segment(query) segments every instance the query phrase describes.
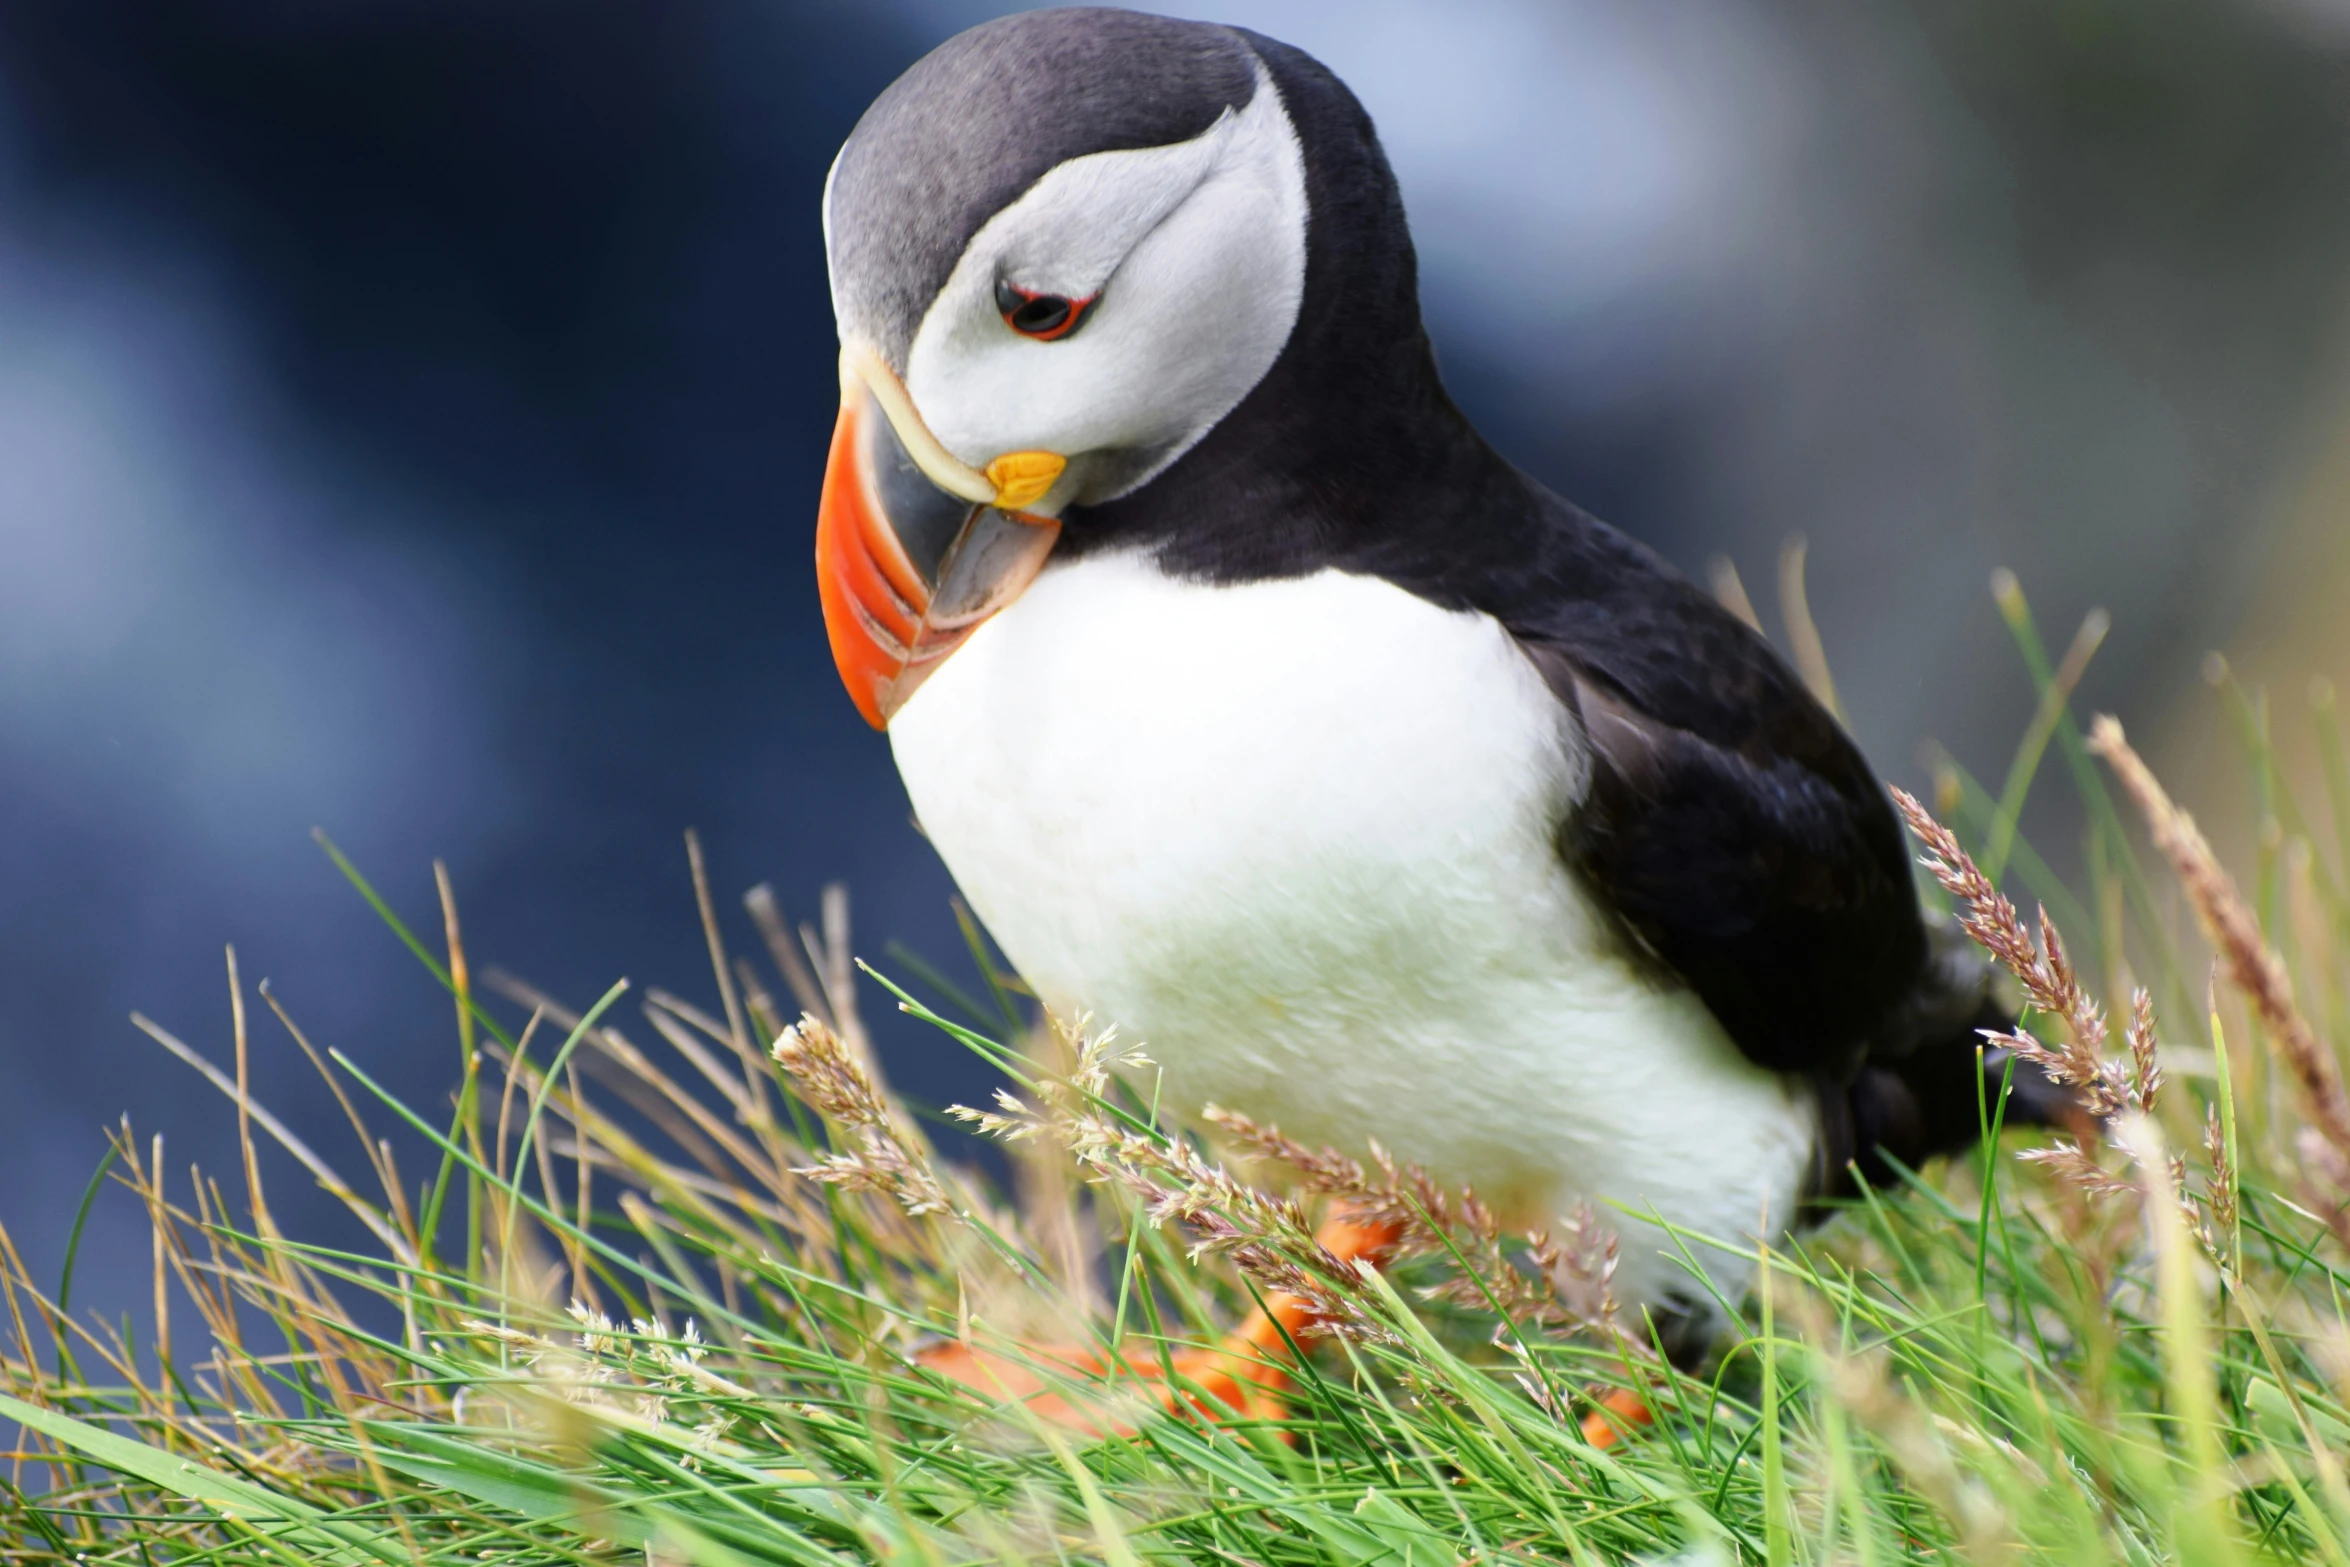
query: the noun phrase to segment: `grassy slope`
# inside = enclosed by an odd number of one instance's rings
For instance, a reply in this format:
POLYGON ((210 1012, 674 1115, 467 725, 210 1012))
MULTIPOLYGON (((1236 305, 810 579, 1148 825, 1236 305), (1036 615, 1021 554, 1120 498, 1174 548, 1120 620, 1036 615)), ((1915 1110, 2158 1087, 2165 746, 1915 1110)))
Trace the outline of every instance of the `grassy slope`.
MULTIPOLYGON (((2081 1160, 2019 1162, 2013 1143, 1873 1199, 1769 1264, 1718 1367, 1701 1380, 1664 1371, 1604 1304, 1605 1258, 1588 1233, 1544 1252, 1574 1285, 1572 1312, 1525 1286, 1526 1246, 1495 1235, 1473 1207, 1401 1173, 1314 1166, 1305 1182, 1410 1210, 1418 1254, 1381 1281, 1330 1269, 1306 1239, 1314 1207, 1274 1201, 1170 1133, 1106 1068, 1116 1044, 1021 1037, 1009 985, 960 1021, 897 999, 1013 1073, 1016 1197, 942 1166, 865 1070, 843 929, 803 944, 765 918, 774 984, 818 1020, 768 1056, 787 1019, 757 969, 718 950, 715 1012, 655 992, 641 1008, 658 1047, 617 1030, 618 986, 581 1019, 507 981, 531 1021, 511 1031, 474 995, 451 907, 445 942, 400 934, 455 997, 467 1071, 453 1117, 398 1105, 341 1055, 320 1059, 362 1128, 407 1122, 443 1155, 424 1183, 404 1182, 364 1132, 329 1164, 243 1091, 241 1064, 208 1069, 256 1142, 279 1141, 362 1215, 379 1244, 366 1256, 322 1251, 274 1228, 255 1162, 201 1192, 172 1186, 127 1136, 113 1162, 157 1218, 158 1301, 180 1304, 136 1351, 96 1322, 66 1324, 1 1245, 0 1430, 22 1421, 26 1453, 0 1485, 0 1561, 299 1562, 1018 1560, 1441 1563, 1473 1561, 2347 1560, 2350 1332, 2341 1315, 2350 1149, 2331 1139, 2350 904, 2266 758, 2261 711, 2243 706, 2270 834, 2245 899, 2188 879, 2237 948, 2212 997, 2170 923, 2180 884, 2168 857, 2135 858, 2120 797, 2062 705, 2082 658, 2051 663, 2011 591, 2005 604, 2048 699, 1997 797, 1950 772, 1938 804, 1985 861, 2047 900, 2079 957, 2079 987, 2043 946, 2013 952, 2042 1003, 2030 1026, 2056 1050, 2098 1051, 2119 1135, 2081 1160), (1313 1346, 1282 1423, 1206 1424, 1159 1414, 1128 1378, 1046 1373, 1111 1436, 1073 1431, 941 1380, 911 1357, 925 1338, 1102 1340, 1143 1361, 1212 1338, 1272 1284, 1315 1291, 1344 1331, 1313 1346), (2058 885, 2011 826, 2045 750, 2089 799, 2090 868, 2077 892, 2058 885), (1595 1390, 1640 1387, 1658 1424, 1604 1451, 1577 1424, 1595 1390), (2165 1088, 2087 1006, 2128 1020, 2133 974, 2152 990, 2165 1088)), ((1233 1168, 1274 1188, 1299 1174, 1274 1162, 1233 1168)), ((2350 786, 2331 803, 2350 836, 2350 786)))

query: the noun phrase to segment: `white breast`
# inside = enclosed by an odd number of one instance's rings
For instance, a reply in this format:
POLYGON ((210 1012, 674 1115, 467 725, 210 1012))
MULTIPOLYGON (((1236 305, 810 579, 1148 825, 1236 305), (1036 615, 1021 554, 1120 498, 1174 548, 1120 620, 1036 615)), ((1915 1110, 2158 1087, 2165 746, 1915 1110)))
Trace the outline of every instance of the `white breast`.
MULTIPOLYGON (((1380 580, 1336 573, 1228 588, 1178 582, 1132 555, 1057 566, 946 662, 891 724, 894 752, 924 828, 1001 947, 1054 1010, 1114 1022, 1165 1068, 1165 1102, 1186 1114, 1211 1101, 1276 1121, 1293 1136, 1360 1150, 1366 1137, 1532 1220, 1591 1195, 1732 1242, 1787 1224, 1817 1126, 1809 1092, 1746 1062, 1691 992, 1658 986, 1630 967, 1555 848, 1585 777, 1579 731, 1508 636, 1490 617, 1442 610, 1380 580)), ((1620 1282, 1631 1298, 1656 1300, 1677 1276, 1658 1235, 1617 1216, 1628 1235, 1620 1282)), ((1709 1271, 1736 1291, 1748 1268, 1700 1249, 1709 1271)))

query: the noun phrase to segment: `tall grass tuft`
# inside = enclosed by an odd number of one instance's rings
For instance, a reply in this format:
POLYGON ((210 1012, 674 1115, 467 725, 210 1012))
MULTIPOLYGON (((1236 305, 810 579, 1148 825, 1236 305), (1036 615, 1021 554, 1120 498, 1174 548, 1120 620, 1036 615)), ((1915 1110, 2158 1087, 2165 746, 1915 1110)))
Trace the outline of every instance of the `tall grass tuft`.
POLYGON ((1758 1251, 1761 1282, 1703 1375, 1677 1370, 1614 1298, 1611 1213, 1587 1209, 1534 1236, 1508 1234, 1483 1203, 1375 1150, 1309 1149, 1232 1111, 1162 1104, 1148 1058, 1081 1020, 1033 1021, 982 949, 984 1004, 929 980, 921 996, 853 963, 844 897, 795 930, 763 889, 746 899, 763 963, 726 945, 697 844, 689 860, 713 967, 705 1003, 620 982, 577 1011, 509 976, 472 969, 446 875, 436 940, 408 928, 330 844, 327 850, 454 1003, 461 1065, 447 1106, 403 1104, 353 1055, 312 1042, 266 987, 235 984, 234 1060, 215 1064, 153 1021, 139 1025, 225 1096, 245 1153, 227 1176, 171 1177, 160 1144, 120 1131, 102 1174, 141 1200, 152 1223, 153 1304, 140 1336, 66 1309, 0 1236, 0 1430, 21 1429, 0 1493, 0 1562, 431 1563, 1221 1562, 1396 1567, 1515 1562, 2350 1562, 2350 1100, 2341 1081, 2350 976, 2349 815, 2321 848, 2257 724, 2245 726, 2265 845, 2247 894, 2109 719, 2082 730, 2068 704, 2103 620, 2052 662, 2011 579, 1996 591, 2043 699, 1996 795, 1948 763, 1931 805, 1903 796, 1927 888, 2013 977, 2024 1019, 2004 1046, 2076 1084, 2094 1114, 2065 1139, 2003 1137, 1989 1097, 1984 1150, 1877 1192, 1792 1242, 1675 1234, 1691 1264, 1709 1247, 1758 1251), (883 1079, 858 1010, 861 985, 994 1063, 1006 1087, 964 1120, 1005 1143, 1007 1180, 946 1157, 883 1079), (1313 1319, 1280 1407, 1214 1423, 1157 1399, 1140 1376, 1218 1338, 1271 1290, 1304 1297, 1313 1319), (282 1124, 245 1064, 254 1025, 285 1028, 340 1099, 345 1133, 282 1124), (2064 881, 2016 830, 2036 770, 2053 751, 2084 802, 2084 871, 2064 881), (1052 1421, 930 1370, 922 1349, 951 1340, 1018 1358, 1085 1422, 1052 1421), (344 1251, 281 1230, 265 1182, 289 1160, 350 1208, 371 1243, 344 1251), (1314 1229, 1332 1203, 1385 1219, 1402 1237, 1383 1271, 1326 1252, 1314 1229), (1655 1418, 1612 1446, 1586 1439, 1584 1416, 1629 1389, 1655 1418), (404 1171, 388 1130, 432 1156, 404 1171))

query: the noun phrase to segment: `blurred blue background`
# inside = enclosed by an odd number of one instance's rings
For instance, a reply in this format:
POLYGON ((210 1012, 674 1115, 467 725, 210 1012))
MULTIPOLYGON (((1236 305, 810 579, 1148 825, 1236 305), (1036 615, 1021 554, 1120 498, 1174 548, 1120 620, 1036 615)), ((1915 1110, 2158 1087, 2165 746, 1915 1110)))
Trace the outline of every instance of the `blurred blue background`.
MULTIPOLYGON (((813 504, 837 383, 815 203, 831 155, 871 96, 930 45, 997 8, 948 0, 694 0, 578 7, 524 0, 0 0, 0 1214, 40 1272, 58 1265, 75 1197, 117 1116, 168 1137, 170 1166, 231 1167, 228 1107, 127 1025, 135 1007, 226 1058, 225 941, 306 1025, 420 1103, 441 1103, 457 1072, 448 1007, 308 840, 323 825, 420 925, 437 923, 429 862, 447 859, 475 954, 580 1001, 618 977, 708 994, 679 831, 699 827, 739 940, 734 893, 765 879, 803 916, 828 879, 854 885, 861 949, 956 953, 947 879, 913 829, 887 753, 838 691, 818 622, 809 560, 813 504)), ((2244 637, 2312 545, 2305 483, 2350 428, 2350 4, 2343 0, 1979 0, 1976 4, 1593 0, 1237 0, 1193 12, 1248 24, 1317 52, 1368 102, 1400 173, 1423 258, 1428 314, 1457 396, 1505 452, 1694 572, 1726 553, 1766 608, 1780 541, 1810 535, 1812 599, 1856 732, 1891 777, 1916 784, 1927 736, 1996 776, 2029 694, 1983 586, 1994 565, 2016 569, 2058 639, 2096 602, 2117 619, 2087 696, 2128 716, 2166 711, 2210 647, 2244 637)), ((75 1294, 100 1305, 144 1298, 143 1219, 101 1203, 75 1294)), ((267 1099, 341 1158, 327 1093, 269 1021, 253 1037, 267 1099)), ((973 1065, 883 1017, 894 1076, 934 1102, 980 1092, 973 1065)), ((287 1230, 331 1234, 328 1199, 284 1174, 272 1197, 287 1230)))

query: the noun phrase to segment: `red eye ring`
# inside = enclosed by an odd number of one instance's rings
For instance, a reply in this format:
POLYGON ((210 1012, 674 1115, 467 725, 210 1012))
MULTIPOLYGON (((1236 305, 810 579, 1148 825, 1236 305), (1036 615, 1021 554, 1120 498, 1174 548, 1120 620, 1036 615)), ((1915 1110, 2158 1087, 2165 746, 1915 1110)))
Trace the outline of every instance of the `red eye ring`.
POLYGON ((1098 299, 1098 294, 1077 299, 1030 290, 999 280, 995 288, 995 303, 1007 326, 1024 336, 1039 341, 1050 342, 1069 336, 1081 325, 1091 307, 1098 299))

